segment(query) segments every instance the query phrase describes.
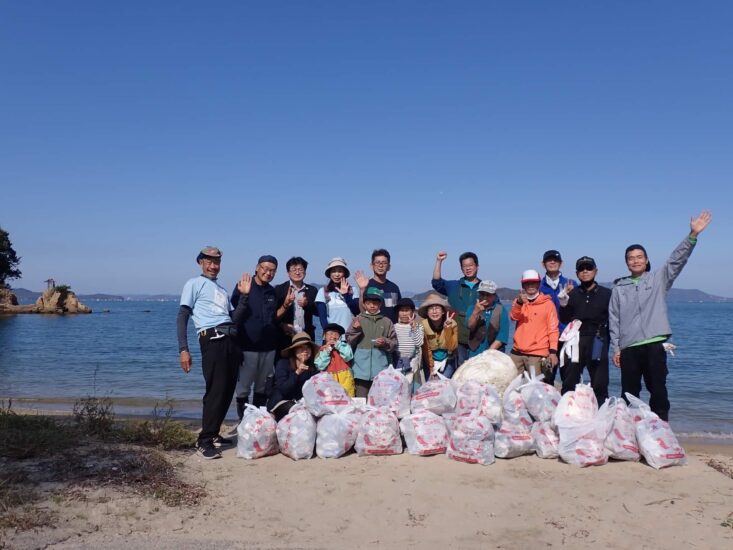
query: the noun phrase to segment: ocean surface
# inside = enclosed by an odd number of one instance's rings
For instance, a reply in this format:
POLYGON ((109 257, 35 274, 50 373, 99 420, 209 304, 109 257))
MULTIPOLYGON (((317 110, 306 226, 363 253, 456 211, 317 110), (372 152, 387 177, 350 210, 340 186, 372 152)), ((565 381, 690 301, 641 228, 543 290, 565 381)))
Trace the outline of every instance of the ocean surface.
MULTIPOLYGON (((174 302, 90 302, 93 314, 61 316, 29 315, 0 316, 0 399, 6 406, 11 398, 14 407, 30 407, 48 410, 70 410, 76 399, 92 395, 113 398, 117 414, 150 414, 156 403, 162 404, 168 399, 174 399, 176 416, 199 418, 204 387, 196 338, 192 328, 189 337, 195 367, 188 375, 179 368, 175 324, 178 304, 174 302)), ((733 346, 733 303, 686 303, 670 305, 670 318, 674 332, 672 341, 677 347, 675 357, 670 357, 668 383, 671 405, 670 421, 674 430, 689 437, 733 439, 733 366, 729 362, 733 346)), ((611 395, 620 395, 619 370, 610 366, 611 395)), ((234 418, 233 406, 229 417, 234 418)))

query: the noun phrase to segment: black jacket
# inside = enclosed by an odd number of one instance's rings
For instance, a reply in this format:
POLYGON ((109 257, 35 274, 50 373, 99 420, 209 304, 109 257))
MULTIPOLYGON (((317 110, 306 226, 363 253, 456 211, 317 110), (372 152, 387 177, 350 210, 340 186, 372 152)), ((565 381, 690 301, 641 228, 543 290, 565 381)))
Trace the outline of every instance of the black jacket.
POLYGON ((582 324, 580 330, 580 335, 595 335, 600 328, 600 336, 607 340, 608 336, 608 312, 611 295, 611 290, 597 284, 592 290, 588 291, 581 286, 576 287, 570 292, 568 304, 560 309, 560 322, 566 324, 575 319, 581 320, 582 324))
MULTIPOLYGON (((315 339, 315 330, 314 319, 318 314, 315 301, 318 289, 311 285, 304 283, 303 288, 308 303, 304 309, 305 324, 304 331, 310 335, 311 339, 315 339)), ((279 310, 285 301, 291 283, 289 280, 275 287, 276 305, 279 310)), ((278 319, 278 325, 285 324, 293 324, 295 313, 295 305, 293 304, 286 312, 283 316, 278 319)), ((278 349, 283 349, 289 346, 291 342, 291 337, 287 335, 279 328, 278 341, 278 349)), ((298 294, 296 300, 300 298, 300 294, 298 294)))
POLYGON ((276 361, 274 372, 273 386, 268 401, 268 410, 272 410, 280 401, 289 400, 299 400, 302 396, 302 388, 306 381, 312 377, 318 371, 313 367, 297 376, 290 366, 289 358, 283 358, 276 361))

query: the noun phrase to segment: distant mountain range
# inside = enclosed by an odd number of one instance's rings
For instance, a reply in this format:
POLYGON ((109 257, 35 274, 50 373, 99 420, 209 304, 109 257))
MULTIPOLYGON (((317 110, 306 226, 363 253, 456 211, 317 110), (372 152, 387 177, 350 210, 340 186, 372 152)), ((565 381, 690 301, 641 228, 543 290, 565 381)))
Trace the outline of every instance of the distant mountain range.
MULTIPOLYGON (((83 302, 108 301, 178 301, 181 296, 172 294, 141 294, 115 295, 99 293, 95 294, 77 294, 78 299, 83 302)), ((696 289, 680 289, 672 288, 669 293, 668 298, 669 303, 682 303, 733 302, 733 298, 729 298, 712 295, 696 289)), ((23 288, 13 289, 20 304, 33 304, 42 293, 32 291, 23 288)), ((507 302, 512 300, 518 295, 518 289, 513 289, 502 287, 497 290, 500 299, 507 302)), ((408 296, 417 302, 421 302, 434 290, 429 290, 418 293, 405 291, 404 296, 408 296)), ((613 283, 599 283, 604 286, 612 289, 613 283)))

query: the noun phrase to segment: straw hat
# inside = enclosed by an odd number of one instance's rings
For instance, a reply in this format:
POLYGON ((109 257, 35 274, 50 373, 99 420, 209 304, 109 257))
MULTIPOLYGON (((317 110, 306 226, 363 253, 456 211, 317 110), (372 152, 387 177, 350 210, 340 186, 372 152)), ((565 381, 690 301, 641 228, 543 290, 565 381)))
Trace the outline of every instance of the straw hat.
POLYGON ((312 356, 315 357, 319 350, 319 346, 313 342, 309 334, 302 332, 295 334, 292 338, 290 346, 282 350, 281 355, 283 357, 290 357, 290 351, 298 347, 303 345, 307 345, 311 347, 312 351, 312 356))
POLYGON ((427 318, 427 310, 430 306, 437 305, 441 306, 445 314, 449 307, 448 301, 439 294, 436 293, 432 293, 427 296, 425 300, 418 309, 418 313, 420 317, 427 318))

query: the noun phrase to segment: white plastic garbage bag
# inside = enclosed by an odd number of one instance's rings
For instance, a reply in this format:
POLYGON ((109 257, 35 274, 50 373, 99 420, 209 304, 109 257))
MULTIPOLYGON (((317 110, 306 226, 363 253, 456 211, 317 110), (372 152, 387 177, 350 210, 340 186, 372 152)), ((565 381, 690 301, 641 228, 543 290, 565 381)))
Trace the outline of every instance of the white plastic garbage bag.
POLYGON ((469 380, 475 380, 479 382, 493 386, 501 397, 506 388, 516 375, 517 370, 511 358, 506 354, 497 350, 486 350, 480 354, 466 360, 455 372, 451 379, 457 384, 462 384, 469 380))
POLYGON ((634 418, 637 438, 641 454, 649 465, 656 469, 677 465, 683 465, 687 463, 686 454, 667 422, 662 420, 641 400, 626 392, 626 397, 629 401, 632 414, 634 418))
POLYGON ((312 457, 316 439, 316 423, 313 417, 303 404, 299 403, 291 408, 287 415, 278 422, 276 431, 278 443, 281 453, 295 460, 308 459, 312 457))
POLYGON ((560 341, 565 343, 562 348, 559 359, 559 367, 564 368, 566 362, 573 362, 577 363, 579 360, 579 350, 580 328, 582 324, 581 320, 574 319, 565 328, 559 338, 560 341))
POLYGON ((494 450, 496 458, 512 458, 527 454, 532 454, 534 451, 534 441, 531 430, 531 426, 520 422, 513 422, 505 420, 495 434, 494 450))
POLYGON ((438 374, 438 378, 430 380, 418 388, 411 400, 411 409, 413 413, 423 410, 428 410, 438 415, 453 411, 456 403, 456 394, 450 380, 438 374))
POLYGON ((369 409, 361 416, 355 447, 358 456, 377 455, 386 455, 401 454, 403 449, 398 420, 395 414, 385 407, 376 409, 369 409))
POLYGON ((519 389, 524 379, 523 375, 518 375, 512 381, 506 389, 504 393, 503 400, 502 425, 505 423, 523 425, 528 431, 533 423, 519 389))
POLYGON ((557 458, 559 455, 558 451, 559 441, 559 437, 552 425, 551 421, 540 421, 534 423, 531 429, 531 433, 534 444, 534 449, 538 457, 545 459, 557 458))
POLYGON ((576 384, 575 390, 565 393, 561 398, 556 408, 552 418, 553 422, 558 428, 563 426, 570 427, 589 422, 593 420, 597 414, 598 410, 598 403, 592 388, 589 384, 576 384))
POLYGON ((525 372, 525 376, 528 380, 525 384, 521 386, 520 392, 523 400, 530 415, 537 421, 550 421, 561 397, 560 393, 553 385, 547 384, 542 381, 543 375, 537 376, 528 376, 525 372))
POLYGON ((409 454, 425 456, 445 453, 448 443, 448 432, 443 418, 427 410, 423 410, 407 416, 400 421, 400 428, 405 440, 407 450, 409 454))
POLYGON ((278 453, 278 444, 276 432, 277 424, 273 415, 267 411, 265 407, 258 408, 251 404, 247 404, 242 419, 237 428, 237 456, 246 459, 254 459, 278 453))
POLYGON ((348 452, 355 444, 360 419, 363 413, 355 408, 348 408, 329 415, 325 415, 318 420, 317 424, 316 453, 319 458, 337 458, 342 456, 348 452))
POLYGON ((612 419, 610 428, 605 441, 605 446, 611 458, 619 460, 640 461, 640 451, 637 440, 634 420, 631 412, 627 406, 624 400, 616 397, 610 397, 607 402, 608 407, 611 412, 612 419))
MULTIPOLYGON (((560 441, 558 451, 561 459, 568 463, 582 467, 605 464, 608 460, 608 452, 605 447, 605 441, 612 419, 611 412, 606 404, 589 420, 584 420, 582 413, 579 419, 574 420, 570 417, 562 417, 562 424, 558 424, 559 436, 560 441)), ((574 392, 568 392, 562 397, 561 401, 574 392)), ((586 409, 582 408, 576 410, 583 411, 586 409)), ((593 395, 593 404, 596 399, 593 395)))
POLYGON ((487 418, 480 415, 477 410, 470 414, 455 417, 452 430, 449 436, 449 442, 447 452, 448 457, 454 460, 471 464, 489 465, 495 462, 493 437, 494 431, 492 424, 487 418))
POLYGON ((410 412, 410 386, 407 379, 404 374, 396 370, 390 365, 376 375, 369 390, 368 395, 367 402, 369 406, 378 408, 386 406, 400 418, 407 416, 410 412))
POLYGON ((302 389, 304 402, 307 409, 313 416, 318 417, 335 412, 351 404, 351 399, 344 388, 327 372, 323 372, 313 376, 304 384, 302 389))
POLYGON ((455 412, 459 415, 470 414, 473 410, 477 410, 481 415, 486 417, 494 424, 500 424, 502 408, 501 399, 493 386, 481 383, 475 380, 468 380, 461 385, 456 391, 456 403, 455 412))

